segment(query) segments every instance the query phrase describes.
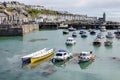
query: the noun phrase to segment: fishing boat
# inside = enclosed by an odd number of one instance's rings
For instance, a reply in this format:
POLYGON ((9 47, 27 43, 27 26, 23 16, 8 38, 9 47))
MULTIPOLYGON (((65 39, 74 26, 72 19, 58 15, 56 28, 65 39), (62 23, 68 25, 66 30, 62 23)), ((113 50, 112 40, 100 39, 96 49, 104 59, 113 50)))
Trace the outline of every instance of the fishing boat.
POLYGON ((114 38, 114 34, 112 32, 108 32, 106 36, 106 38, 112 38, 110 39, 114 38))
POLYGON ((81 34, 82 39, 83 38, 86 38, 88 36, 86 35, 88 34, 85 33, 81 34))
POLYGON ((101 32, 105 32, 106 31, 106 27, 104 26, 103 25, 100 29, 101 32))
POLYGON ((120 39, 120 33, 118 33, 114 35, 117 37, 115 38, 120 39))
POLYGON ((40 53, 46 52, 46 48, 43 49, 38 51, 37 51, 28 55, 22 57, 21 60, 22 58, 22 63, 24 63, 28 62, 29 63, 31 58, 34 56, 39 54, 40 53))
POLYGON ((63 30, 63 34, 69 34, 69 31, 67 30, 63 30))
POLYGON ((67 45, 72 45, 76 43, 75 39, 71 37, 68 37, 65 43, 67 45))
POLYGON ((113 41, 112 40, 108 40, 108 38, 104 43, 105 46, 112 46, 113 41))
POLYGON ((76 29, 71 26, 71 27, 67 29, 70 31, 76 31, 76 29))
POLYGON ((72 37, 77 37, 77 33, 75 32, 73 32, 72 35, 72 37))
POLYGON ((95 30, 91 30, 90 33, 91 35, 95 35, 96 34, 95 30))
POLYGON ((44 52, 39 53, 39 54, 32 57, 31 59, 31 63, 33 63, 46 58, 54 54, 54 49, 51 49, 47 50, 44 52))
POLYGON ((119 28, 118 26, 117 31, 114 32, 114 34, 120 34, 120 26, 119 28))
POLYGON ((97 46, 101 46, 101 43, 100 39, 96 38, 93 42, 93 45, 97 46))
POLYGON ((88 28, 88 32, 91 32, 92 31, 91 27, 89 30, 88 28))
POLYGON ((84 30, 80 30, 79 34, 82 34, 86 33, 84 30))
POLYGON ((79 62, 80 61, 84 61, 82 62, 87 61, 94 60, 95 58, 95 56, 92 51, 82 51, 78 57, 79 62))
POLYGON ((103 34, 101 32, 97 34, 97 38, 101 39, 104 38, 103 34))
POLYGON ((60 49, 62 50, 58 50, 52 60, 54 63, 57 59, 57 62, 59 60, 63 60, 70 59, 72 57, 72 53, 69 52, 65 50, 60 49))

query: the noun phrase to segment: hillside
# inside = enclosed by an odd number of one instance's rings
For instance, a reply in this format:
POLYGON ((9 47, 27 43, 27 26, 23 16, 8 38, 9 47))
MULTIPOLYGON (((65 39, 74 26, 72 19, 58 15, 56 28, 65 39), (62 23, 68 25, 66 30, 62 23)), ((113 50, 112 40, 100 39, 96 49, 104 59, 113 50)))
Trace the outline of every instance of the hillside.
POLYGON ((61 13, 57 11, 49 10, 41 9, 43 10, 30 9, 24 9, 32 16, 30 17, 35 17, 35 15, 39 13, 44 14, 50 14, 54 15, 61 14, 61 13))

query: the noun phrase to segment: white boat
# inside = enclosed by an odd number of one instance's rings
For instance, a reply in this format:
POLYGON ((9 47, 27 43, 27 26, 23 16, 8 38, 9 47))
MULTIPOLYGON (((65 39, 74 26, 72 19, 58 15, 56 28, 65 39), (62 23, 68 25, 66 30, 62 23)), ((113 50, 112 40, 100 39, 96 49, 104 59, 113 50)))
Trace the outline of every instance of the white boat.
POLYGON ((76 31, 76 29, 71 26, 71 27, 67 29, 70 31, 76 31))
POLYGON ((86 32, 84 30, 80 30, 79 34, 85 34, 86 32))
POLYGON ((73 32, 72 35, 72 37, 77 37, 77 33, 75 32, 73 32))
POLYGON ((94 60, 95 56, 92 51, 87 51, 89 52, 83 51, 82 51, 78 57, 78 60, 81 61, 87 61, 94 60))
POLYGON ((106 38, 114 38, 114 34, 112 32, 108 32, 106 36, 106 38))
POLYGON ((101 42, 99 38, 97 38, 93 41, 93 45, 96 46, 101 46, 102 43, 101 42))
POLYGON ((101 32, 97 34, 97 38, 101 39, 104 38, 103 34, 101 32))
POLYGON ((35 52, 22 57, 21 60, 22 58, 22 63, 29 62, 30 62, 30 59, 34 56, 38 55, 40 53, 46 52, 47 49, 45 48, 41 50, 35 52))
POLYGON ((54 49, 51 49, 47 50, 44 52, 39 53, 39 54, 32 57, 31 58, 31 63, 33 63, 46 58, 54 54, 54 49))
POLYGON ((109 39, 107 39, 104 43, 105 46, 112 46, 113 41, 109 39))
POLYGON ((77 42, 73 39, 75 38, 69 37, 68 37, 65 43, 67 44, 65 45, 71 45, 76 43, 77 42))
POLYGON ((54 56, 52 60, 54 62, 57 60, 63 60, 70 59, 72 57, 72 53, 68 52, 65 50, 58 50, 54 56))
POLYGON ((63 34, 69 34, 69 31, 67 30, 63 30, 63 34))
POLYGON ((100 29, 101 32, 105 32, 106 31, 106 27, 104 26, 103 25, 100 29))

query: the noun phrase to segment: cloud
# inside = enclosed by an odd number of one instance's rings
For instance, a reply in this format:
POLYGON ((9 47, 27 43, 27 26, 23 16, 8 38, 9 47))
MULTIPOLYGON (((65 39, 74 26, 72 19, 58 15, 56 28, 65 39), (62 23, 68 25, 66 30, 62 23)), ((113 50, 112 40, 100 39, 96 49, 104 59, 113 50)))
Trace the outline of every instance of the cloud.
MULTIPOLYGON (((40 5, 45 6, 45 8, 57 10, 62 11, 68 11, 72 13, 86 14, 90 16, 102 16, 102 13, 105 12, 107 13, 107 16, 111 17, 115 17, 120 16, 119 13, 120 15, 120 0, 15 0, 26 4, 40 5)), ((5 0, 6 1, 13 1, 11 0, 5 0)), ((4 1, 2 0, 0 0, 2 1, 4 1)))

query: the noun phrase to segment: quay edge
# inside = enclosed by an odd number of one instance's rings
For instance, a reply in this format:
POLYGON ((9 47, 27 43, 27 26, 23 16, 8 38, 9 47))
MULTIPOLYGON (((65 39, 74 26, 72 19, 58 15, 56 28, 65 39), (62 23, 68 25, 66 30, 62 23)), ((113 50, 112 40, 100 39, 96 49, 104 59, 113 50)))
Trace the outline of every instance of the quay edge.
POLYGON ((22 25, 18 25, 4 24, 0 24, 0 36, 22 36, 35 30, 39 30, 39 25, 37 24, 30 24, 22 25))

